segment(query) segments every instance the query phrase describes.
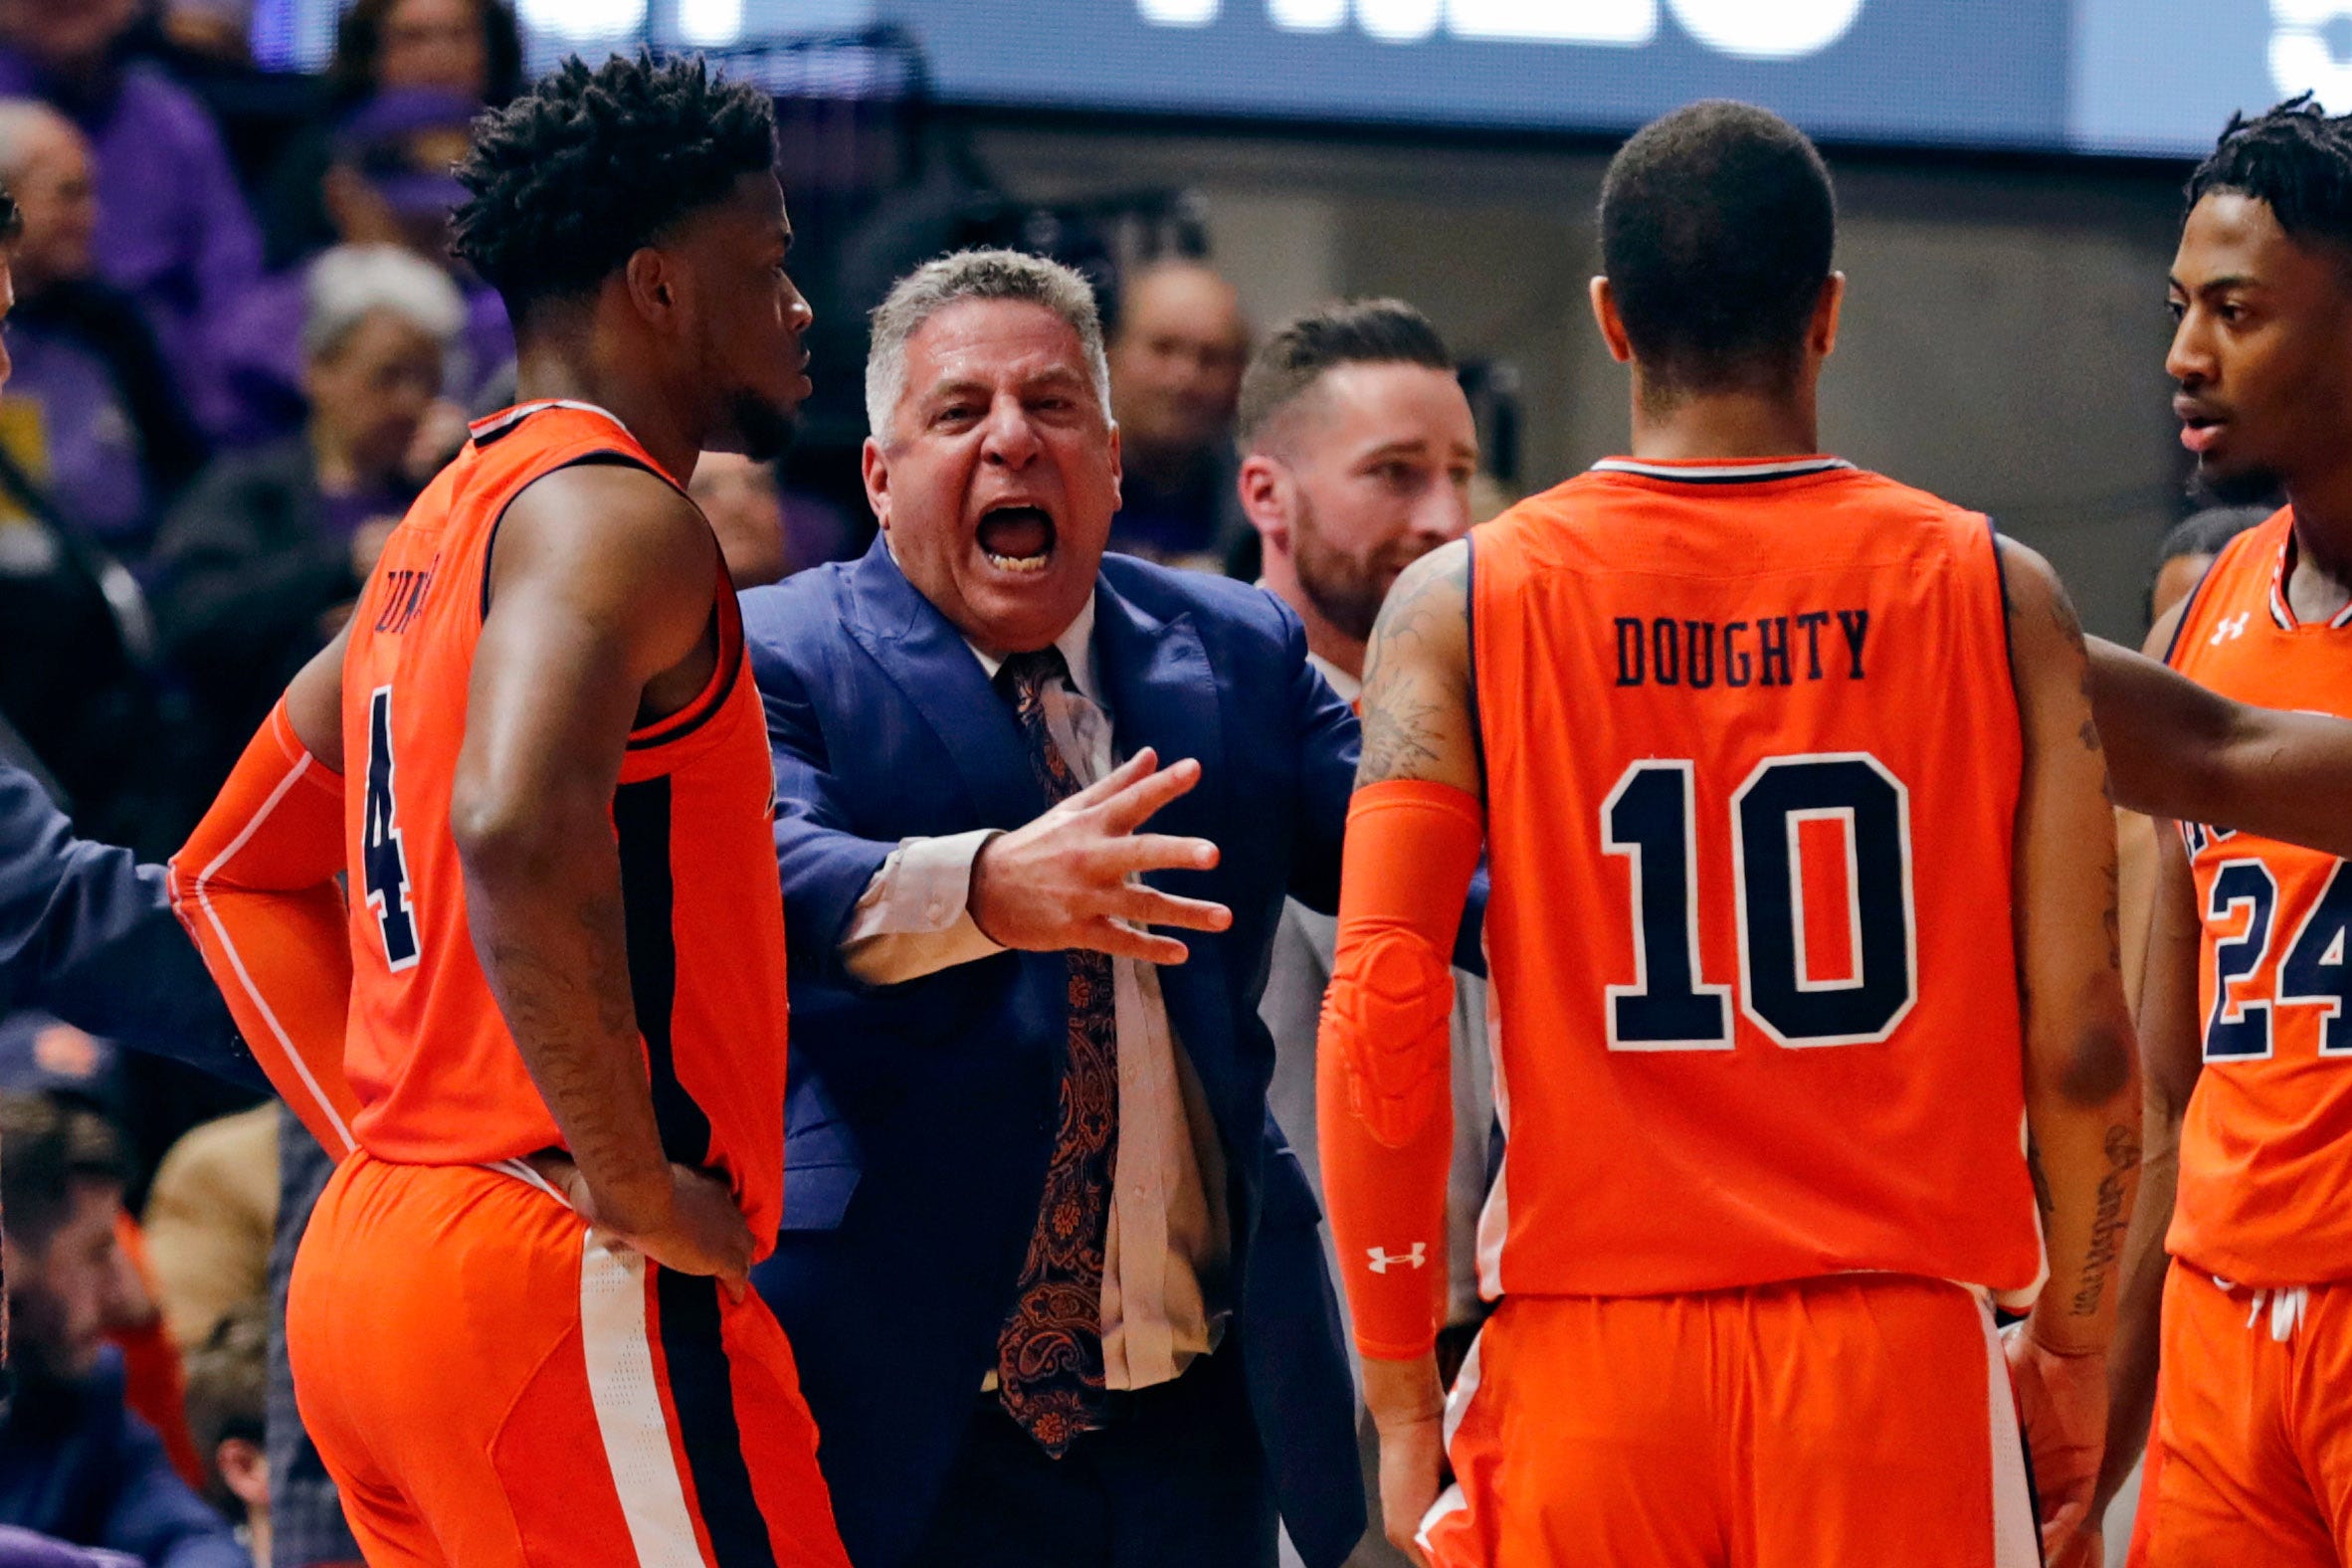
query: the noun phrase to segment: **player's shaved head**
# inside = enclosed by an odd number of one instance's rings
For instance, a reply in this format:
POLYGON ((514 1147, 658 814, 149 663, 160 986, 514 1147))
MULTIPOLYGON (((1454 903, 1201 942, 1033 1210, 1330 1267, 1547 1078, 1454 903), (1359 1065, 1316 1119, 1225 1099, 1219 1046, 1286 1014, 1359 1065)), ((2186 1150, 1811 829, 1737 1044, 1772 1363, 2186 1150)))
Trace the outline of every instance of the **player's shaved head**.
POLYGON ((2345 263, 2347 280, 2352 280, 2352 116, 2331 116, 2306 93, 2254 117, 2234 114, 2214 149, 2194 172, 2185 192, 2190 209, 2209 194, 2236 193, 2263 202, 2287 237, 2300 245, 2327 247, 2345 263))
POLYGON ((473 149, 456 173, 473 197, 456 212, 454 251, 498 290, 519 325, 541 301, 587 295, 641 248, 657 243, 692 214, 726 203, 744 176, 769 174, 776 160, 773 100, 755 86, 713 78, 699 59, 657 64, 648 56, 615 57, 593 71, 574 56, 505 107, 478 121, 473 149))
POLYGON ((1834 193, 1826 166, 1808 137, 1770 111, 1729 100, 1690 104, 1644 127, 1618 151, 1604 180, 1600 213, 1603 267, 1650 396, 1773 390, 1791 381, 1803 358, 1807 329, 1831 274, 1836 222, 1834 193))

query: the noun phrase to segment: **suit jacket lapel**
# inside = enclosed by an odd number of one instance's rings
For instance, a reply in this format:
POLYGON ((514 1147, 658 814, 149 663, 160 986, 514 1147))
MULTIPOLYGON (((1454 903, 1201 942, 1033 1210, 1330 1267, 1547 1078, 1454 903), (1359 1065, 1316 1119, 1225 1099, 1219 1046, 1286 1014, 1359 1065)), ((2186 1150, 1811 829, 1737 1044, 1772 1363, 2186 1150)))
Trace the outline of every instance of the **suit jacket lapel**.
POLYGON ((1012 710, 994 688, 961 633, 907 581, 879 535, 856 569, 851 631, 936 732, 984 826, 1011 828, 1027 824, 1046 808, 1012 710))
POLYGON ((1100 672, 1119 755, 1130 756, 1146 745, 1155 747, 1162 767, 1191 757, 1202 763, 1202 782, 1148 823, 1143 831, 1217 837, 1211 830, 1224 822, 1223 740, 1218 688, 1200 637, 1188 613, 1162 622, 1097 580, 1095 640, 1100 672))
MULTIPOLYGON (((1097 580, 1095 642, 1118 752, 1129 757, 1145 745, 1155 747, 1162 767, 1193 757, 1202 767, 1201 783, 1145 824, 1140 831, 1207 838, 1228 845, 1233 810, 1224 758, 1221 689, 1189 613, 1161 622, 1097 580)), ((1212 1106, 1228 1107, 1242 1090, 1231 1049, 1230 1006, 1223 965, 1211 959, 1218 938, 1200 933, 1170 931, 1195 949, 1192 962, 1159 970, 1162 993, 1178 1036, 1212 1106)), ((1227 889, 1221 872, 1161 872, 1146 879, 1155 887, 1182 896, 1222 901, 1227 889)), ((1242 1121, 1256 1136, 1258 1112, 1242 1121)))

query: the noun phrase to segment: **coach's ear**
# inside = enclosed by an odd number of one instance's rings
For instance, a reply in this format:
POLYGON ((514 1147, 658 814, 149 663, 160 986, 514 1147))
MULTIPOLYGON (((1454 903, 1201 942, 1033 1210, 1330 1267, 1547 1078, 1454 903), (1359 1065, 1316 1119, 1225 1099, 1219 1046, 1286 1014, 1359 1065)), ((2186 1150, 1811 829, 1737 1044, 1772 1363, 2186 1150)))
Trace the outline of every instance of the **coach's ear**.
POLYGON ((1834 352, 1840 324, 1843 298, 1847 281, 1843 273, 1833 271, 1825 281, 1817 300, 1808 330, 1807 345, 1810 352, 1818 359, 1827 357, 1834 352))
POLYGON ((1589 291, 1592 310, 1605 343, 1614 359, 1621 363, 1632 363, 1633 351, 1616 304, 1612 286, 1607 276, 1595 276, 1590 280, 1589 291))

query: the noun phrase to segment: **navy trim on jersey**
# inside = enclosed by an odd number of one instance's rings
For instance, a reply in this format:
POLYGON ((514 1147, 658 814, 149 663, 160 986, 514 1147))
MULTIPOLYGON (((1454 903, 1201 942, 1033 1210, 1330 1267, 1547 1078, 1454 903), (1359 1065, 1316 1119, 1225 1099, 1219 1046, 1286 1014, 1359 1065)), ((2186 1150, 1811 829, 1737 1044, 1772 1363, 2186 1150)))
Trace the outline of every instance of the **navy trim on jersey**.
POLYGON ((713 1560, 721 1568, 777 1568, 767 1522, 758 1503, 743 1453, 730 1367, 723 1342, 717 1280, 657 1268, 656 1282, 660 1334, 682 1443, 693 1483, 697 1512, 708 1534, 713 1560))
POLYGON ((638 1028, 646 1044, 652 1100, 663 1150, 669 1160, 699 1168, 710 1156, 711 1123, 677 1078, 672 1032, 677 979, 677 956, 674 921, 675 891, 671 859, 672 782, 667 775, 617 786, 611 806, 618 844, 628 968, 638 1028))
POLYGON ((2222 552, 2217 553, 2180 604, 2179 615, 2160 661, 2172 668, 2182 633, 2196 614, 2199 599, 2230 546, 2226 544, 2222 552))
POLYGON ((2001 547, 2002 539, 1997 523, 1988 515, 1986 521, 1991 542, 2000 600, 2004 637, 2005 654, 2012 677, 2013 696, 2016 696, 2014 638, 2006 561, 2001 547))
POLYGON ((1761 463, 1692 464, 1655 464, 1613 457, 1593 464, 1591 472, 1622 474, 1685 484, 1710 486, 1777 481, 1855 469, 1856 465, 1836 457, 1811 457, 1761 463))
POLYGON ((617 417, 602 407, 581 401, 561 399, 547 399, 519 405, 469 425, 469 439, 477 449, 485 448, 509 434, 531 416, 548 409, 559 408, 602 416, 626 433, 627 428, 617 417))
MULTIPOLYGON (((718 638, 718 657, 726 664, 716 685, 707 697, 692 708, 679 711, 691 714, 681 721, 678 714, 669 715, 644 728, 658 733, 633 733, 624 746, 630 752, 653 750, 683 739, 698 730, 722 710, 748 661, 739 647, 734 658, 727 658, 727 641, 722 630, 718 638)), ((719 617, 714 609, 713 621, 719 617)))

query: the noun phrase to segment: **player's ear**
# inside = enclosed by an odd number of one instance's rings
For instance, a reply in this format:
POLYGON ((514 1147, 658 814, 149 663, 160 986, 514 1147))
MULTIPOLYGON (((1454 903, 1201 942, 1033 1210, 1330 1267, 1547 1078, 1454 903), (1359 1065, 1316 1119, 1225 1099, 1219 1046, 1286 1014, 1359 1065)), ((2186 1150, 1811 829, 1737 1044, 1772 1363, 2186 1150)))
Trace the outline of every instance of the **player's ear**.
POLYGON ((1840 323, 1846 279, 1842 272, 1834 272, 1824 281, 1808 331, 1808 346, 1815 356, 1825 358, 1834 351, 1840 323))
POLYGON ((1589 291, 1592 311, 1610 354, 1620 363, 1632 363, 1633 351, 1615 301, 1613 289, 1607 276, 1595 276, 1590 280, 1589 291))
POLYGON ((624 280, 632 303, 640 315, 649 321, 661 321, 668 317, 677 305, 677 277, 661 249, 649 246, 635 251, 625 263, 624 280))

